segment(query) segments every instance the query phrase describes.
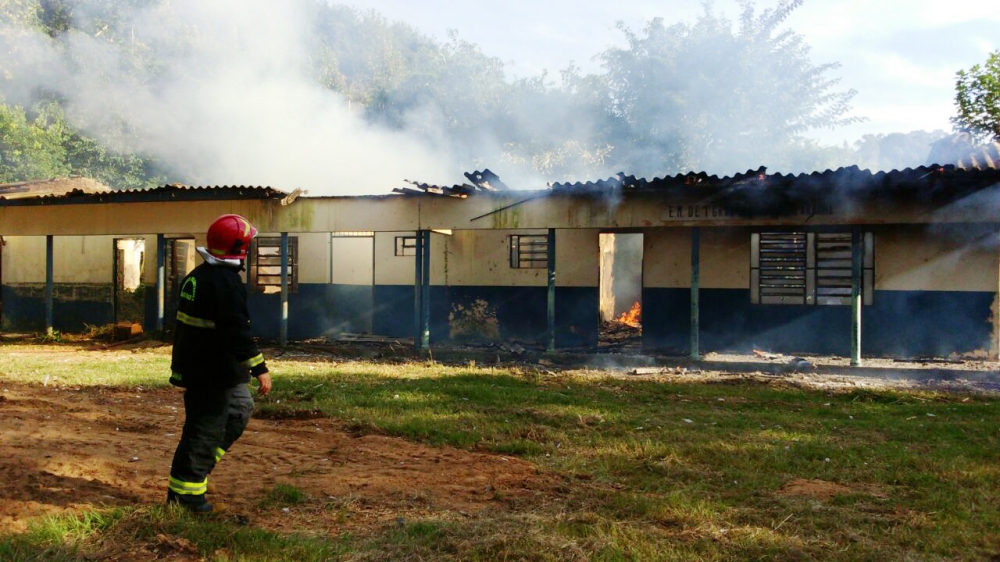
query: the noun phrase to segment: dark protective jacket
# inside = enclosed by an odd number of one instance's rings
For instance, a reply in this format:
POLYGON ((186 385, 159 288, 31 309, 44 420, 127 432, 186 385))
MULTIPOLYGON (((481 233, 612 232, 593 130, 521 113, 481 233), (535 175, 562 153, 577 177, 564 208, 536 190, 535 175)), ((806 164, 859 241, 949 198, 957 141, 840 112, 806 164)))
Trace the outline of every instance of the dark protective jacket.
POLYGON ((190 389, 226 389, 249 381, 251 375, 256 376, 268 371, 262 355, 250 335, 250 322, 247 306, 247 292, 237 268, 221 264, 202 263, 183 279, 179 296, 171 367, 172 373, 170 381, 174 385, 190 389))

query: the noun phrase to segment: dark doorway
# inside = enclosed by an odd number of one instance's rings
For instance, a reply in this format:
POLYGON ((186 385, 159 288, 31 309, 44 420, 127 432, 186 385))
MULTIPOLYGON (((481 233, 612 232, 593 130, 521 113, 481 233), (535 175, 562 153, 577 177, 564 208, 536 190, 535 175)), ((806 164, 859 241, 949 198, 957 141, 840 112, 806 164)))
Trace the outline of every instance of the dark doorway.
POLYGON ((0 236, 0 331, 4 330, 3 329, 3 289, 2 291, 3 283, 3 247, 5 243, 4 237, 0 236))
POLYGON ((114 278, 113 299, 114 319, 115 323, 135 323, 142 324, 145 316, 145 285, 143 281, 143 269, 145 257, 145 238, 123 238, 114 240, 114 278))
POLYGON ((165 240, 165 286, 164 325, 165 329, 171 330, 175 322, 177 307, 177 300, 181 282, 188 273, 193 270, 196 264, 195 238, 177 238, 165 240))

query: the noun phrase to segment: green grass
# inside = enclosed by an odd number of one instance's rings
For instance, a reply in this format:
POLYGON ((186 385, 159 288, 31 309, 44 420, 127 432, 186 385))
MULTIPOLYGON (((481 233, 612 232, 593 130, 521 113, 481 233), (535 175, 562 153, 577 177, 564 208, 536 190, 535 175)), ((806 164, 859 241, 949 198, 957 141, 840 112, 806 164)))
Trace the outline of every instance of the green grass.
POLYGON ((278 507, 283 507, 300 504, 306 501, 307 497, 303 491, 291 484, 279 483, 272 487, 268 492, 264 498, 259 503, 260 508, 272 509, 278 507))
POLYGON ((167 558, 195 559, 206 557, 215 560, 258 562, 290 560, 318 562, 339 559, 345 551, 349 539, 339 540, 293 535, 281 535, 242 525, 236 518, 196 516, 179 508, 147 507, 84 513, 78 517, 50 517, 37 520, 25 534, 0 537, 0 560, 12 562, 46 561, 61 562, 107 559, 125 560, 167 558))
MULTIPOLYGON (((420 559, 499 560, 983 560, 1000 555, 1000 477, 997 397, 904 391, 825 392, 753 383, 686 384, 631 380, 591 371, 544 376, 530 369, 445 366, 427 362, 395 364, 273 360, 274 392, 258 404, 259 416, 284 417, 302 410, 342 419, 353 432, 391 435, 420 442, 523 457, 565 482, 556 498, 537 506, 510 502, 510 509, 459 519, 404 520, 366 535, 332 541, 253 534, 251 529, 214 530, 208 523, 175 516, 163 520, 156 510, 134 512, 127 516, 84 515, 109 524, 75 523, 0 539, 0 559, 22 547, 39 556, 54 547, 52 560, 74 560, 66 544, 94 545, 120 533, 124 520, 136 537, 172 525, 196 542, 199 552, 244 552, 244 541, 257 541, 252 560, 311 560, 312 553, 352 560, 420 559), (834 482, 851 490, 826 501, 778 493, 795 478, 834 482), (290 555, 285 539, 305 554, 290 555)), ((69 365, 59 356, 23 356, 3 347, 0 372, 5 380, 40 383, 46 375, 68 384, 165 385, 168 356, 161 353, 114 354, 117 359, 76 357, 69 365)), ((275 507, 306 501, 301 491, 290 484, 276 486, 264 500, 275 507)))

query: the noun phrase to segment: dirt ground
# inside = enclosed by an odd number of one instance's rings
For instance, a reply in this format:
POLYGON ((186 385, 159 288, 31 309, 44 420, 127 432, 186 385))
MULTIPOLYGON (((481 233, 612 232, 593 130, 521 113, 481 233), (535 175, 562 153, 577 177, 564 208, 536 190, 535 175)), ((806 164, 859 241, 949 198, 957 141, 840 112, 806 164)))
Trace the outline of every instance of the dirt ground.
MULTIPOLYGON (((211 479, 219 491, 214 500, 224 502, 229 512, 245 521, 277 531, 310 530, 332 534, 417 516, 460 517, 485 510, 510 508, 523 501, 539 503, 552 496, 556 482, 528 462, 510 457, 416 444, 400 439, 374 435, 355 437, 340 421, 332 419, 254 419, 243 437, 216 468, 211 479), (285 509, 262 503, 268 491, 282 482, 302 491, 309 500, 285 509)), ((114 390, 0 383, 0 483, 0 530, 22 532, 32 518, 105 506, 156 504, 164 501, 171 458, 183 421, 182 392, 170 389, 114 390)))
MULTIPOLYGON (((222 501, 239 520, 279 531, 308 530, 331 535, 417 517, 457 518, 493 510, 516 510, 558 499, 566 483, 523 459, 440 447, 431 447, 381 435, 356 436, 337 419, 254 419, 244 436, 213 473, 212 480, 219 490, 213 501, 222 501), (285 509, 264 503, 267 492, 283 482, 301 490, 309 500, 285 509)), ((22 532, 34 517, 91 509, 100 506, 151 505, 163 502, 170 463, 183 420, 181 392, 174 389, 118 389, 25 385, 0 381, 0 498, 0 530, 22 532)), ((831 358, 809 358, 821 372, 710 371, 690 367, 664 368, 653 372, 611 371, 614 376, 684 381, 754 379, 808 387, 836 389, 914 387, 950 391, 996 391, 996 363, 971 361, 896 363, 887 360, 870 362, 866 377, 828 372, 847 360, 831 358), (927 377, 913 376, 924 368, 927 377), (885 367, 881 375, 871 369, 885 367)), ((822 498, 839 492, 831 482, 792 482, 782 493, 822 498)), ((795 359, 783 356, 715 356, 705 358, 713 363, 758 361, 762 367, 795 359)), ((95 353, 108 356, 131 352, 125 347, 95 353)), ((606 377, 609 372, 584 369, 580 373, 606 377)))

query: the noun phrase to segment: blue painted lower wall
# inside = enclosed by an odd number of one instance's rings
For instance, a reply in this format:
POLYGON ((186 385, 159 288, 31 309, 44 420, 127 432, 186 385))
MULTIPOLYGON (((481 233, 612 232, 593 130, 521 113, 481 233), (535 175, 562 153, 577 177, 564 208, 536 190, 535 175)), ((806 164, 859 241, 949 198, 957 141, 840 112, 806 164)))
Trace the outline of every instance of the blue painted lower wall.
MULTIPOLYGON (((938 356, 989 349, 992 331, 991 308, 994 294, 986 292, 876 291, 873 305, 862 308, 862 354, 870 356, 903 357, 938 356)), ((751 305, 749 290, 702 289, 699 294, 700 308, 700 351, 725 351, 746 352, 757 349, 783 353, 814 353, 846 356, 850 354, 850 306, 751 305)), ((645 348, 668 353, 688 354, 690 344, 690 290, 645 288, 643 292, 643 343, 645 348)))
MULTIPOLYGON (((114 315, 113 302, 113 289, 112 285, 90 284, 60 284, 53 285, 53 329, 61 332, 72 333, 79 333, 87 330, 87 326, 102 326, 112 323, 114 315)), ((5 285, 0 290, 3 307, 3 329, 13 331, 42 331, 46 328, 45 285, 40 284, 5 285)))
MULTIPOLYGON (((488 341, 492 339, 544 344, 547 337, 547 287, 442 286, 431 286, 431 308, 430 327, 432 343, 452 340, 465 341, 488 341)), ((556 287, 557 347, 597 346, 599 293, 597 288, 556 287)), ((414 333, 414 290, 412 286, 391 286, 381 285, 375 287, 376 310, 374 324, 375 334, 397 337, 411 337, 414 333)))
MULTIPOLYGON (((868 356, 907 357, 936 356, 990 349, 992 333, 991 308, 995 294, 984 292, 876 291, 873 306, 863 307, 862 354, 868 356)), ((845 356, 850 354, 850 309, 846 306, 808 306, 752 305, 748 290, 703 289, 700 293, 700 350, 748 352, 754 348, 783 353, 819 353, 845 356)), ((547 287, 446 287, 431 287, 431 342, 498 340, 542 344, 546 342, 547 287)), ((413 286, 301 284, 289 300, 288 338, 295 340, 353 332, 412 338, 414 331, 413 286)), ((646 350, 675 354, 689 353, 690 290, 647 288, 643 290, 643 343, 646 350)), ((112 286, 56 284, 54 292, 54 329, 68 333, 113 323, 112 286)), ((596 347, 599 324, 599 290, 595 287, 558 287, 556 292, 557 348, 596 347)), ((39 331, 45 328, 44 284, 2 286, 3 329, 13 331, 39 331)), ((254 336, 272 339, 279 337, 280 296, 251 293, 249 301, 254 336)), ((155 290, 145 294, 146 330, 155 328, 155 290)))
MULTIPOLYGON (((288 337, 294 341, 324 336, 335 336, 341 333, 372 333, 373 288, 368 286, 318 284, 300 284, 296 293, 290 295, 288 307, 288 337)), ((281 305, 280 294, 249 293, 248 298, 248 307, 251 317, 252 332, 255 336, 274 339, 280 335, 281 305)))

